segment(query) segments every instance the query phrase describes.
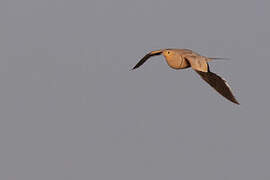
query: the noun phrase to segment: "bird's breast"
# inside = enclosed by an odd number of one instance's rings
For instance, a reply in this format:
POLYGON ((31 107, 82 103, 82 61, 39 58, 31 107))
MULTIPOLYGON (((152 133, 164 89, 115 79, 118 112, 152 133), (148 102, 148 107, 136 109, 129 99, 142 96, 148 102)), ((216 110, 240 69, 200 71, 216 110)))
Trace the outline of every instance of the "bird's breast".
POLYGON ((182 56, 176 55, 174 56, 167 56, 167 57, 165 56, 166 61, 169 66, 174 69, 182 69, 190 67, 190 65, 187 60, 185 60, 182 56))

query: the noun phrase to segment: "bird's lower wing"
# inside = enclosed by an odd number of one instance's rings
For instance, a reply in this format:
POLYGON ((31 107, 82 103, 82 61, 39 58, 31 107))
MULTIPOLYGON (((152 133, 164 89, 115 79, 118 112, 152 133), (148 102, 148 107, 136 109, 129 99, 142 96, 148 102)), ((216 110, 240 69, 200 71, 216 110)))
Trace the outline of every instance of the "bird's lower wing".
POLYGON ((205 72, 195 70, 201 77, 203 79, 218 92, 227 99, 234 103, 239 104, 239 103, 236 99, 232 93, 230 88, 226 81, 219 76, 214 73, 210 72, 211 71, 205 72))

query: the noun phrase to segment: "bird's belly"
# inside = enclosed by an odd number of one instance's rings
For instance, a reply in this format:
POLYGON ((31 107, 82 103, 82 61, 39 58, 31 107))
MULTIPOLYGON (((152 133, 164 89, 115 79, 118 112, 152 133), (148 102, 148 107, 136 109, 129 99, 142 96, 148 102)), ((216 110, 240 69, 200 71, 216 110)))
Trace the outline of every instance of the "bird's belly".
POLYGON ((181 57, 173 58, 168 58, 167 56, 166 61, 167 63, 171 68, 176 69, 184 69, 190 67, 190 65, 187 60, 186 60, 181 57))

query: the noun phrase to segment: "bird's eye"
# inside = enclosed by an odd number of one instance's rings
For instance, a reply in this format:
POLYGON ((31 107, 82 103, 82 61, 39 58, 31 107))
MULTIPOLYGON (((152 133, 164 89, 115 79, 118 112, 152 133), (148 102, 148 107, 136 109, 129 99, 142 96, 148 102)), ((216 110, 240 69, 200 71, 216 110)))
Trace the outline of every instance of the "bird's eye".
POLYGON ((169 50, 167 53, 170 54, 169 50))

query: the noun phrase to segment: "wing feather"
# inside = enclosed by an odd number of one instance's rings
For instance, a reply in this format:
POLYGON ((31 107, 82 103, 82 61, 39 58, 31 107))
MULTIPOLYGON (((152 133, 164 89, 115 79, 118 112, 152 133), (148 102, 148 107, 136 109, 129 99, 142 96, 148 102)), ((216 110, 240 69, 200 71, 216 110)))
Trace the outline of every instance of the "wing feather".
POLYGON ((201 77, 203 79, 211 86, 220 94, 230 101, 234 103, 239 104, 239 103, 234 96, 229 85, 228 84, 225 80, 216 74, 209 71, 207 72, 197 71, 196 69, 196 71, 201 77))
POLYGON ((132 69, 133 70, 139 67, 147 61, 150 57, 160 55, 162 52, 162 50, 156 50, 158 51, 153 51, 145 55, 132 69))

